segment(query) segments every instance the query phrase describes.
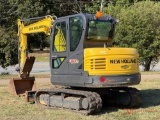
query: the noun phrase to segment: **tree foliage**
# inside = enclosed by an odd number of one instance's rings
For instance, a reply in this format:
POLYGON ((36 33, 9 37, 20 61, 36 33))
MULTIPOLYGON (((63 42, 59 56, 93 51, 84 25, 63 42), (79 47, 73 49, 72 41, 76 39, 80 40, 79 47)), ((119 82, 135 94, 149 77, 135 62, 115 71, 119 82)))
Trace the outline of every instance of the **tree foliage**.
POLYGON ((3 1, 4 0, 0 1, 0 13, 1 11, 0 20, 0 58, 0 66, 4 67, 4 68, 10 65, 14 65, 18 63, 18 53, 17 48, 18 50, 17 32, 17 19, 20 18, 25 18, 38 16, 39 12, 43 11, 41 7, 37 6, 39 5, 39 2, 32 2, 35 0, 28 0, 30 1, 24 0, 25 1, 19 0, 7 0, 3 1))
MULTIPOLYGON (((157 62, 160 55, 160 2, 152 2, 149 0, 104 0, 103 6, 104 4, 103 12, 106 14, 111 15, 115 18, 117 18, 121 21, 117 24, 115 40, 119 43, 119 46, 126 47, 133 47, 138 49, 140 56, 140 60, 141 64, 145 66, 145 70, 149 70, 151 62, 157 62)), ((5 0, 1 0, 0 3, 0 38, 1 36, 0 43, 0 66, 5 67, 16 64, 18 62, 17 55, 17 50, 18 46, 17 39, 17 19, 21 19, 40 16, 51 15, 62 16, 68 14, 72 14, 80 9, 73 5, 69 5, 68 2, 72 0, 65 1, 63 4, 59 3, 63 0, 5 0), (74 8, 76 11, 66 11, 66 9, 70 10, 74 8)), ((41 35, 35 34, 36 35, 31 34, 28 37, 32 47, 37 47, 43 42, 45 46, 49 46, 49 42, 44 34, 39 34, 41 35)), ((91 13, 96 13, 100 8, 100 0, 94 0, 90 4, 83 5, 83 12, 85 8, 85 10, 91 13)), ((85 0, 87 1, 91 1, 93 0, 85 0)))
MULTIPOLYGON (((63 4, 60 8, 60 4, 61 0, 36 0, 1 0, 0 3, 0 13, 1 11, 0 18, 0 38, 1 36, 0 42, 1 46, 0 44, 0 66, 5 67, 16 64, 18 61, 17 53, 18 51, 14 49, 18 48, 17 35, 18 34, 14 34, 17 32, 17 19, 21 19, 35 17, 43 16, 47 15, 51 15, 62 16, 64 13, 64 8, 63 4), (7 50, 10 48, 11 50, 7 50), (63 11, 62 9, 63 7, 63 11)), ((40 46, 41 48, 39 49, 42 49, 42 45, 43 43, 43 47, 48 46, 49 46, 49 39, 43 34, 30 34, 32 35, 28 35, 28 40, 32 47, 36 47, 40 46)), ((67 6, 70 7, 71 9, 71 6, 67 6)))
POLYGON ((11 65, 15 65, 18 61, 18 52, 17 48, 19 47, 16 46, 18 41, 17 42, 16 33, 15 31, 8 31, 3 28, 0 27, 0 39, 1 37, 0 44, 0 67, 1 65, 4 69, 7 66, 11 65))
POLYGON ((160 15, 159 17, 160 11, 160 3, 156 2, 146 1, 142 1, 144 2, 138 2, 133 5, 129 6, 130 7, 118 6, 119 7, 110 6, 108 11, 111 11, 111 8, 114 8, 113 12, 113 16, 114 15, 120 19, 120 23, 118 23, 117 28, 116 34, 115 38, 119 45, 123 47, 132 47, 138 49, 138 51, 140 55, 140 62, 144 67, 145 69, 143 70, 147 71, 151 69, 150 68, 151 63, 155 63, 158 62, 158 58, 160 55, 160 15), (118 10, 119 12, 119 13, 117 12, 118 10))

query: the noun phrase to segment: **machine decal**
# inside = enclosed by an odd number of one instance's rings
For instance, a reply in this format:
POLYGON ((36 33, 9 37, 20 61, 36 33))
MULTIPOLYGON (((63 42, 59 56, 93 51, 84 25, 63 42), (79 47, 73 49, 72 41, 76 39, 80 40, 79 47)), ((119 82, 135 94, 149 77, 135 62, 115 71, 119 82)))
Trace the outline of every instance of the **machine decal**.
POLYGON ((118 59, 112 59, 114 60, 110 60, 110 64, 116 64, 129 63, 137 63, 136 59, 120 59, 122 60, 118 59))
POLYGON ((39 29, 46 27, 43 25, 39 25, 41 26, 37 26, 29 28, 29 31, 39 29))
POLYGON ((110 84, 108 83, 116 82, 116 80, 107 80, 103 83, 110 84))
POLYGON ((79 60, 77 59, 71 59, 70 58, 69 63, 74 64, 78 64, 79 62, 79 60))
POLYGON ((130 68, 129 67, 128 65, 124 65, 122 66, 121 67, 121 68, 126 69, 130 68))
POLYGON ((100 54, 106 54, 106 51, 100 51, 100 54))

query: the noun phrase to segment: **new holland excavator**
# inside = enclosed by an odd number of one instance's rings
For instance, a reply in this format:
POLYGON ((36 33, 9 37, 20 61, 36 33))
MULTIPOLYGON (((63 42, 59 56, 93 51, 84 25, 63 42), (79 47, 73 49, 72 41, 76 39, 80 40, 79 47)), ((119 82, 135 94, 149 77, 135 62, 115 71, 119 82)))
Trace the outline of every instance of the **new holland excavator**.
POLYGON ((60 108, 67 109, 85 114, 92 114, 100 111, 102 107, 102 103, 108 102, 109 103, 113 103, 119 106, 126 107, 136 107, 140 105, 141 101, 141 96, 140 91, 135 88, 128 87, 128 86, 135 85, 139 84, 141 80, 141 76, 139 70, 139 58, 137 50, 133 48, 123 48, 114 46, 114 40, 113 40, 116 22, 116 20, 110 16, 105 16, 101 12, 94 14, 81 13, 58 18, 51 16, 47 16, 35 18, 31 18, 23 20, 18 20, 18 29, 19 45, 20 51, 19 56, 20 78, 15 78, 10 81, 9 88, 10 93, 17 95, 27 94, 28 101, 34 101, 39 106, 43 108, 60 108), (35 78, 29 75, 36 57, 32 56, 28 57, 27 52, 27 35, 31 33, 36 33, 38 32, 43 32, 50 36, 50 57, 51 83, 55 85, 67 86, 65 88, 53 89, 47 89, 37 90, 36 87, 35 78), (24 23, 26 21, 34 21, 37 20, 37 22, 25 26, 24 23))

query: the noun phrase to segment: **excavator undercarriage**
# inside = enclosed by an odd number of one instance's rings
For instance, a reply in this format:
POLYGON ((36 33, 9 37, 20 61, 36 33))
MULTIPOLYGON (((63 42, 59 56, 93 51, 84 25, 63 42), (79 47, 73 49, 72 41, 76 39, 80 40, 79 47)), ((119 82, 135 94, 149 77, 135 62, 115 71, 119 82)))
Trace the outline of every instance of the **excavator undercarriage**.
POLYGON ((140 91, 135 88, 125 87, 123 88, 117 88, 97 89, 85 89, 85 90, 82 88, 68 88, 48 89, 44 89, 36 91, 33 91, 27 92, 26 96, 27 102, 29 102, 36 103, 40 108, 59 109, 66 109, 83 114, 87 115, 97 113, 101 111, 102 107, 109 106, 115 106, 115 105, 121 108, 136 108, 140 106, 141 104, 141 96, 140 91))

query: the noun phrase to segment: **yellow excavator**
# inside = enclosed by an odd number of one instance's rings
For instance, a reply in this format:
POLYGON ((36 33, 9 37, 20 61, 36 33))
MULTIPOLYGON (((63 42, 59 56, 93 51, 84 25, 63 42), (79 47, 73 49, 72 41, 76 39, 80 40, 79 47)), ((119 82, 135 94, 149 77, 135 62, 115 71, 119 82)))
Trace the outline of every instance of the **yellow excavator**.
POLYGON ((135 85, 139 84, 141 80, 141 76, 139 70, 139 58, 137 50, 133 48, 125 48, 115 47, 113 37, 114 39, 114 34, 115 28, 117 21, 110 16, 103 16, 101 11, 96 14, 92 14, 82 13, 57 18, 52 16, 47 16, 35 18, 31 18, 23 20, 18 20, 18 26, 19 48, 20 51, 19 56, 19 68, 20 66, 19 78, 15 78, 10 81, 9 85, 9 89, 10 93, 17 95, 23 95, 27 93, 26 97, 28 101, 33 101, 39 106, 43 108, 64 108, 68 109, 85 114, 92 114, 100 111, 103 104, 107 103, 112 104, 117 104, 118 106, 129 107, 138 107, 141 103, 141 96, 140 91, 135 88, 128 87, 128 86, 135 85), (35 58, 34 56, 28 57, 27 52, 27 35, 31 33, 36 33, 38 32, 43 32, 48 35, 50 35, 50 58, 51 80, 52 84, 56 85, 67 86, 65 88, 37 90, 36 87, 35 78, 29 75, 31 71, 35 58), (36 20, 38 21, 26 26, 24 25, 24 21, 34 21, 36 20))

